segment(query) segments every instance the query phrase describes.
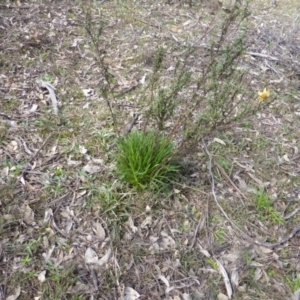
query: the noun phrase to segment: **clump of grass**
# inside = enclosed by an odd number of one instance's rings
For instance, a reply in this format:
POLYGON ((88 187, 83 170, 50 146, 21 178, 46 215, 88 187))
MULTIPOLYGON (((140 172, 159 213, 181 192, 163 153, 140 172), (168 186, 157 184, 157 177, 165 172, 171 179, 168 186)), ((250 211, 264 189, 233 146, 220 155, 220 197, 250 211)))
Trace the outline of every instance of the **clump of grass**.
POLYGON ((134 131, 118 141, 117 146, 118 150, 116 160, 117 158, 117 165, 118 171, 124 181, 139 189, 144 189, 147 187, 157 188, 167 183, 171 179, 170 175, 175 172, 178 172, 179 168, 172 160, 174 153, 174 144, 168 140, 165 136, 159 134, 155 131, 134 131))
POLYGON ((283 219, 278 211, 276 211, 272 204, 271 200, 268 195, 264 190, 265 189, 260 189, 257 194, 255 199, 257 212, 262 219, 262 220, 266 220, 269 221, 274 224, 284 224, 284 219, 283 219))

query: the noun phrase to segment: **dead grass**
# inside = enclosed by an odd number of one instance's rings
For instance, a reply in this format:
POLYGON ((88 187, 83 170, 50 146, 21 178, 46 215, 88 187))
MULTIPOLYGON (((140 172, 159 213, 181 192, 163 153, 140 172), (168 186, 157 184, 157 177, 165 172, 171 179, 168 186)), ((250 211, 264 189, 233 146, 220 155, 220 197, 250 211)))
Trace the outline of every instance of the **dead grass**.
MULTIPOLYGON (((300 112, 299 97, 300 52, 299 45, 299 6, 298 1, 279 2, 277 7, 270 7, 269 2, 257 0, 251 2, 252 16, 249 37, 250 48, 243 61, 243 67, 249 67, 249 77, 253 80, 248 88, 255 98, 258 90, 268 87, 277 98, 270 108, 224 132, 218 133, 205 141, 208 151, 213 157, 211 175, 208 166, 209 160, 203 144, 188 156, 186 168, 180 184, 161 196, 150 192, 136 192, 123 185, 115 175, 114 148, 116 135, 113 129, 113 123, 99 89, 103 83, 100 70, 93 60, 94 49, 84 30, 85 17, 84 10, 89 8, 94 19, 105 22, 103 35, 110 46, 107 50, 107 58, 114 88, 120 93, 113 104, 118 113, 118 123, 124 127, 130 123, 132 114, 143 110, 136 104, 142 90, 139 82, 151 69, 155 49, 160 45, 178 44, 178 52, 168 56, 167 67, 171 67, 184 50, 184 43, 194 43, 211 21, 219 22, 218 15, 207 14, 207 8, 151 1, 136 3, 128 0, 99 3, 88 1, 17 1, 10 7, 0 6, 0 95, 1 99, 0 128, 0 299, 92 299, 151 299, 227 299, 224 281, 217 266, 216 259, 226 268, 234 291, 233 299, 291 299, 300 288, 299 237, 297 233, 286 242, 275 247, 260 246, 246 239, 223 215, 214 201, 211 186, 213 174, 216 198, 232 222, 253 240, 265 243, 275 243, 292 232, 299 224, 299 116, 300 112), (262 217, 255 203, 257 192, 262 187, 271 200, 272 208, 280 213, 284 220, 284 224, 273 222, 268 216, 262 217), (37 87, 36 78, 54 83, 60 104, 59 116, 54 116, 48 93, 37 87)), ((191 70, 196 73, 201 69, 203 50, 199 50, 199 54, 191 58, 191 70)))

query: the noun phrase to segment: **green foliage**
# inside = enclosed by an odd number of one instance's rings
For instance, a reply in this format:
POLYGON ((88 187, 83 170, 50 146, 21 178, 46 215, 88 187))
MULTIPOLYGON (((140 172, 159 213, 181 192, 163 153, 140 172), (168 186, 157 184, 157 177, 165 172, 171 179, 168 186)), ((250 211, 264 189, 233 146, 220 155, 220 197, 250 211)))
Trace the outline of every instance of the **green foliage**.
POLYGON ((92 183, 88 183, 86 188, 87 188, 91 191, 91 195, 87 200, 85 204, 85 208, 96 208, 100 202, 99 212, 103 213, 104 211, 109 216, 111 220, 115 220, 122 221, 123 216, 126 215, 126 209, 132 205, 130 199, 126 198, 126 195, 120 195, 117 190, 119 188, 116 186, 111 186, 107 184, 97 185, 93 185, 92 183))
POLYGON ((55 76, 52 74, 46 74, 42 77, 42 81, 43 80, 47 82, 53 83, 55 79, 55 76))
POLYGON ((279 212, 275 210, 270 199, 268 195, 264 190, 262 187, 257 193, 255 200, 256 204, 256 208, 258 213, 262 219, 263 220, 267 220, 271 222, 271 223, 284 224, 284 220, 281 216, 279 212))
POLYGON ((219 270, 218 265, 215 260, 211 257, 210 257, 206 258, 207 265, 208 264, 216 271, 218 271, 219 270))
POLYGON ((140 189, 143 189, 151 186, 155 188, 170 180, 170 174, 179 171, 178 165, 174 164, 172 160, 174 153, 174 145, 165 137, 154 131, 133 131, 126 136, 126 137, 119 140, 117 146, 118 150, 117 157, 117 165, 118 171, 123 179, 130 184, 140 189))
POLYGON ((287 281, 290 287, 293 292, 297 291, 300 287, 300 279, 299 275, 297 276, 296 277, 294 273, 291 277, 292 278, 287 277, 287 281))

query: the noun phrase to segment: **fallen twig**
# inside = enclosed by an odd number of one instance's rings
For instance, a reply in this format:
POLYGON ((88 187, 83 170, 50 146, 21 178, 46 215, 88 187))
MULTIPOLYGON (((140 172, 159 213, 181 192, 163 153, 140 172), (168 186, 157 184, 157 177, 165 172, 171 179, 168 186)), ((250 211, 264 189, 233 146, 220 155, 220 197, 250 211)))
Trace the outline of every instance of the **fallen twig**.
POLYGON ((32 156, 29 160, 28 163, 32 162, 33 159, 35 159, 42 149, 46 144, 52 136, 54 134, 50 133, 47 138, 46 138, 41 146, 32 156))
POLYGON ((0 8, 13 9, 28 9, 32 7, 30 6, 17 6, 8 4, 6 5, 0 4, 0 8))
POLYGON ((279 59, 275 57, 260 53, 254 52, 246 52, 246 54, 248 54, 252 56, 255 56, 264 58, 275 61, 278 61, 279 59))
POLYGON ((0 111, 0 116, 2 116, 6 118, 7 119, 11 120, 14 119, 10 116, 4 113, 1 113, 0 111))
POLYGON ((206 144, 203 142, 205 149, 205 151, 209 158, 209 163, 208 168, 210 176, 211 182, 211 188, 214 200, 216 204, 224 216, 236 230, 240 232, 247 240, 253 243, 255 243, 255 241, 249 236, 240 229, 229 217, 223 209, 221 205, 220 205, 215 192, 215 183, 214 176, 212 170, 212 157, 210 153, 207 148, 206 144))
MULTIPOLYGON (((240 190, 233 182, 222 167, 217 163, 215 161, 215 163, 217 167, 223 175, 229 182, 232 186, 242 197, 243 198, 247 201, 248 200, 247 198, 240 190)), ((245 207, 245 204, 242 200, 242 202, 245 207)))
POLYGON ((292 217, 300 211, 300 206, 298 207, 293 211, 292 212, 285 216, 282 217, 286 220, 292 217))
POLYGON ((285 243, 289 240, 294 237, 294 235, 300 231, 300 225, 296 227, 295 227, 289 235, 283 238, 279 242, 271 244, 272 243, 262 243, 255 241, 255 243, 261 246, 267 247, 268 248, 273 249, 285 243))
POLYGON ((138 120, 139 116, 139 114, 135 114, 134 113, 133 118, 131 122, 126 128, 126 130, 123 135, 125 136, 132 131, 133 126, 135 125, 138 120))

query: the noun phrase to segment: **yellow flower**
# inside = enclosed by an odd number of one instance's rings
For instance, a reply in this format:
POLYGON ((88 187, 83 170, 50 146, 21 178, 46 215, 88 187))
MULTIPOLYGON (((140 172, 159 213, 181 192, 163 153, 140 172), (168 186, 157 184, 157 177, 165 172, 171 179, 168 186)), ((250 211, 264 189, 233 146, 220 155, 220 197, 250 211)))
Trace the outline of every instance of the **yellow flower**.
POLYGON ((270 95, 270 91, 265 88, 264 89, 262 92, 258 92, 259 98, 258 96, 258 101, 264 101, 268 99, 270 95))

